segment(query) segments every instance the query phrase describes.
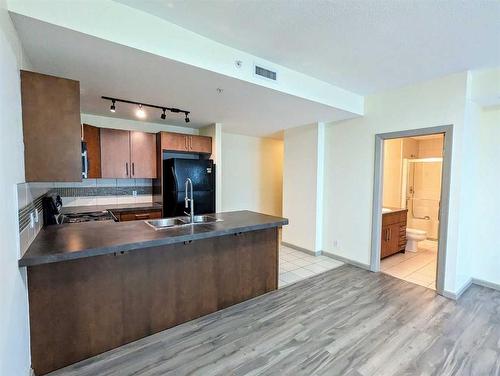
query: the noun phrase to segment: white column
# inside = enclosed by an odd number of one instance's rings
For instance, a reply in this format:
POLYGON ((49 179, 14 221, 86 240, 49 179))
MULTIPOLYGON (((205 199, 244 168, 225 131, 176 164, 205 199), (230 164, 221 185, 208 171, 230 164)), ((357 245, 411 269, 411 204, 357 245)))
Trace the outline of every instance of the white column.
POLYGON ((323 123, 317 123, 290 129, 285 131, 284 142, 283 201, 283 216, 289 218, 289 225, 283 228, 283 243, 311 252, 318 253, 322 250, 323 225, 324 153, 325 132, 323 123))

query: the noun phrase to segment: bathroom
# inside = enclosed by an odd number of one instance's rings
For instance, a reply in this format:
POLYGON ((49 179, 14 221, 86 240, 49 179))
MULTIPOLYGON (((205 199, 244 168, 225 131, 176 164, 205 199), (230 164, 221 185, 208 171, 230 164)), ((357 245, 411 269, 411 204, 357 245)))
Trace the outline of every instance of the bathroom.
POLYGON ((441 193, 444 135, 440 134, 384 140, 383 179, 383 223, 387 224, 382 230, 381 272, 432 289, 436 287, 439 226, 439 213, 441 193), (391 241, 394 237, 392 229, 398 238, 391 241))

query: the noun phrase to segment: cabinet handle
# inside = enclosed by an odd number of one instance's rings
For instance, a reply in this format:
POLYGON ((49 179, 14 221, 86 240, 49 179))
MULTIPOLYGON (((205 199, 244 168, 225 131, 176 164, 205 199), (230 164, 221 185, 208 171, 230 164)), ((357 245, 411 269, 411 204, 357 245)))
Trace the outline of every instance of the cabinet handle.
POLYGON ((126 162, 126 174, 127 178, 129 175, 128 166, 128 162, 126 162))
POLYGON ((190 150, 193 150, 192 143, 192 138, 194 137, 190 136, 189 139, 190 137, 190 150))
POLYGON ((147 213, 145 214, 135 214, 135 217, 138 219, 149 219, 150 217, 151 216, 147 213))
POLYGON ((390 228, 388 229, 389 233, 388 239, 389 241, 392 237, 392 228, 390 228))
POLYGON ((189 150, 188 145, 188 136, 184 136, 185 140, 185 149, 188 150, 189 150))
POLYGON ((135 176, 135 164, 133 161, 131 165, 132 167, 132 176, 135 176))

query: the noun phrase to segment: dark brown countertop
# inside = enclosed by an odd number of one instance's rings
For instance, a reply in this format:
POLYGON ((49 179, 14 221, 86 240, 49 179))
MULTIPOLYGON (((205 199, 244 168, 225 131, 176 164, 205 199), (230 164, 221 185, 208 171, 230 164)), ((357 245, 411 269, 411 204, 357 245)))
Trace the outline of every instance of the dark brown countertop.
POLYGON ((155 203, 136 203, 134 204, 121 204, 99 205, 85 206, 63 207, 61 211, 62 214, 87 213, 94 212, 106 211, 119 212, 123 212, 133 210, 141 211, 154 210, 158 210, 162 209, 162 205, 155 203))
POLYGON ((99 221, 49 226, 42 229, 28 249, 19 261, 19 266, 31 266, 101 255, 117 252, 130 251, 159 246, 226 235, 234 233, 253 231, 282 226, 288 224, 288 219, 266 215, 249 211, 238 211, 234 212, 212 214, 224 221, 204 224, 190 224, 156 231, 143 221, 116 222, 112 221, 99 221))

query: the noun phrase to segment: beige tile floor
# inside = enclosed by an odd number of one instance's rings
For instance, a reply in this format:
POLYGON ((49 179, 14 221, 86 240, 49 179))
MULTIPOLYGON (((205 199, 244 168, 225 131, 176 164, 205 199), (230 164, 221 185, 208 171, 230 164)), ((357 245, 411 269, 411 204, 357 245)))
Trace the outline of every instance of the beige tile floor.
POLYGON ((326 256, 313 256, 306 253, 283 246, 281 246, 279 256, 279 287, 283 287, 290 284, 335 268, 344 264, 326 256))
POLYGON ((399 253, 381 260, 381 270, 382 272, 393 276, 428 288, 435 289, 436 279, 437 255, 438 244, 437 241, 425 240, 418 244, 419 250, 413 254, 413 252, 399 253))

